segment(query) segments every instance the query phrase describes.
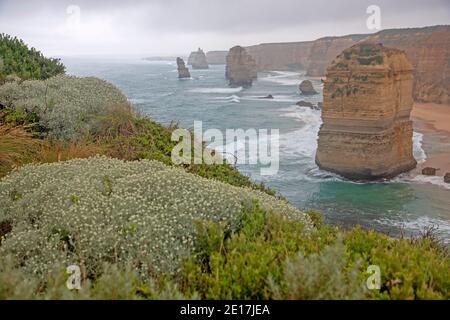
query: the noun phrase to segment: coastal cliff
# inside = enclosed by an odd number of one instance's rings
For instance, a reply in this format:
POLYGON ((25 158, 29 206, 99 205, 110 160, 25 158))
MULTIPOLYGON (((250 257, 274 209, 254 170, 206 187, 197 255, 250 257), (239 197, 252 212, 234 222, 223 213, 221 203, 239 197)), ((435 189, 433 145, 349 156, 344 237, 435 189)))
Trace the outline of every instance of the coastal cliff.
POLYGON ((226 64, 226 57, 228 53, 228 51, 208 51, 206 54, 206 58, 209 64, 212 65, 221 65, 226 64))
POLYGON ((415 100, 423 102, 450 103, 450 26, 437 26, 437 27, 397 30, 388 30, 382 31, 367 38, 368 41, 379 43, 380 41, 384 45, 404 50, 409 60, 412 64, 414 68, 414 75, 415 79, 413 92, 415 100))
POLYGON ((253 80, 257 78, 257 72, 255 60, 246 51, 243 47, 239 46, 235 46, 229 50, 226 60, 226 78, 228 79, 230 87, 239 87, 241 86, 245 88, 251 87, 253 80))
POLYGON ((208 62, 206 58, 206 56, 204 52, 201 48, 198 48, 198 50, 191 53, 188 59, 188 65, 191 65, 193 69, 208 69, 209 67, 208 62))
POLYGON ((418 28, 384 30, 374 34, 349 35, 340 37, 326 37, 314 41, 283 43, 269 43, 247 47, 248 52, 254 57, 258 70, 306 70, 308 76, 325 76, 326 69, 333 59, 343 50, 359 42, 369 41, 404 50, 414 69, 414 85, 413 96, 415 100, 425 102, 450 103, 450 25, 418 28))
POLYGON ((320 129, 316 157, 316 162, 320 168, 337 173, 350 179, 369 180, 392 177, 414 168, 416 164, 412 151, 412 122, 409 118, 413 103, 412 95, 413 83, 413 69, 404 52, 400 50, 386 47, 378 44, 362 43, 345 50, 334 60, 327 70, 327 77, 324 84, 324 100, 322 110, 323 123, 320 129))

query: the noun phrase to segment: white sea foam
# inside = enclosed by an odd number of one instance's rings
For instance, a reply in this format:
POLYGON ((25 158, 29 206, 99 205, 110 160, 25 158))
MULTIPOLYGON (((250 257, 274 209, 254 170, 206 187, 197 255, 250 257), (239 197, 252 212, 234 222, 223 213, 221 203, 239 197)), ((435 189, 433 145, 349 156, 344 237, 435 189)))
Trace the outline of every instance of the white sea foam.
POLYGON ((444 183, 444 178, 441 176, 430 176, 422 175, 418 175, 408 180, 410 181, 418 183, 429 183, 446 189, 450 190, 450 184, 445 182, 444 183))
MULTIPOLYGON (((401 175, 396 178, 392 179, 393 182, 408 182, 424 184, 432 184, 442 188, 450 190, 450 184, 445 183, 442 176, 429 176, 418 174, 418 170, 414 170, 412 171, 401 175)), ((418 132, 413 132, 413 153, 416 160, 419 164, 423 163, 427 158, 427 156, 422 146, 423 134, 418 132)))
MULTIPOLYGON (((321 111, 308 108, 303 108, 296 106, 291 106, 282 110, 281 116, 293 118, 299 121, 299 129, 281 135, 280 140, 280 152, 288 159, 290 163, 294 163, 298 164, 299 170, 298 174, 302 180, 313 181, 332 181, 343 180, 338 175, 319 169, 315 162, 315 157, 317 146, 318 131, 322 122, 321 117, 321 111)), ((287 176, 286 179, 292 178, 287 176)))
POLYGON ((238 103, 240 102, 241 98, 239 96, 235 95, 229 95, 231 96, 226 96, 216 97, 210 98, 213 100, 219 101, 221 102, 238 103))
POLYGON ((148 100, 149 99, 141 98, 129 98, 128 100, 133 104, 142 104, 147 102, 148 100))
POLYGON ((278 95, 274 94, 272 99, 263 98, 267 95, 261 94, 261 95, 255 96, 248 96, 242 97, 242 100, 258 101, 271 102, 295 102, 299 101, 299 97, 298 96, 288 95, 278 95))
POLYGON ((267 81, 276 83, 282 85, 299 85, 300 83, 300 75, 301 77, 302 73, 297 72, 279 71, 275 71, 265 77, 259 78, 258 81, 267 81))
POLYGON ((237 88, 196 88, 189 90, 190 92, 199 93, 237 93, 243 90, 242 86, 237 88))
POLYGON ((376 220, 380 224, 388 226, 392 226, 407 230, 416 234, 416 236, 428 228, 432 227, 435 228, 436 235, 445 243, 450 243, 450 239, 448 235, 450 234, 450 221, 445 220, 426 216, 419 216, 421 217, 404 218, 400 219, 380 218, 376 220))
POLYGON ((423 148, 422 147, 423 134, 418 132, 413 132, 413 154, 415 158, 418 163, 422 163, 425 161, 427 157, 425 152, 423 148))

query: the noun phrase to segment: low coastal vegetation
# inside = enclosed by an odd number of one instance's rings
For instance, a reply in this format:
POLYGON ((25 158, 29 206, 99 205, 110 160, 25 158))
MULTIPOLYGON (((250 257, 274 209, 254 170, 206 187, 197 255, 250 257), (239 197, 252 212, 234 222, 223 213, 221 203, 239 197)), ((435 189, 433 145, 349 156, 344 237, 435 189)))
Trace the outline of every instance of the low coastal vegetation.
POLYGON ((230 165, 172 165, 171 154, 174 144, 170 136, 177 125, 163 126, 136 112, 117 88, 101 79, 68 77, 59 73, 45 80, 24 80, 24 75, 17 71, 7 74, 8 79, 0 88, 0 299, 450 299, 450 253, 428 233, 422 237, 394 239, 380 233, 355 227, 347 232, 323 223, 317 211, 300 211, 262 184, 253 182, 230 165), (81 268, 82 288, 68 291, 66 267, 75 264, 81 268), (368 290, 368 268, 371 264, 380 268, 380 289, 368 290))

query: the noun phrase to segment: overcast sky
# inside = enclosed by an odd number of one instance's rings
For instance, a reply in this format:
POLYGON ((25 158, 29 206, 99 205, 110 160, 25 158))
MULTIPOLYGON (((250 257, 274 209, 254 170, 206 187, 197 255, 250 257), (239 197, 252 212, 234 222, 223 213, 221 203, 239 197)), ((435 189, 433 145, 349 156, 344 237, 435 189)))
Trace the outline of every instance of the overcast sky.
POLYGON ((366 21, 369 16, 366 12, 368 5, 378 5, 381 10, 381 28, 417 27, 440 24, 450 24, 450 0, 340 0, 189 0, 149 0, 145 1, 89 0, 0 0, 0 31, 17 36, 48 55, 112 54, 117 55, 133 54, 148 55, 184 54, 201 46, 205 51, 227 49, 237 44, 248 45, 266 42, 279 42, 313 40, 322 36, 339 35, 354 33, 370 33, 378 31, 368 29, 366 21))

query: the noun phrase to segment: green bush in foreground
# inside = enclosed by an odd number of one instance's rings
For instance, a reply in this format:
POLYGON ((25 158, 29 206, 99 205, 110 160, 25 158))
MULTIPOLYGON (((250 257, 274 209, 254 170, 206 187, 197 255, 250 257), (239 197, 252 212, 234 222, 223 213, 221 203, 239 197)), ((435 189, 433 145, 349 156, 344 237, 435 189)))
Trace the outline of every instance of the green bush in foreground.
POLYGON ((237 217, 235 229, 231 230, 228 223, 198 221, 194 253, 182 262, 179 271, 173 275, 163 273, 149 277, 143 278, 134 265, 111 262, 103 264, 96 275, 85 278, 80 291, 69 291, 65 285, 67 278, 64 263, 54 260, 46 277, 36 277, 18 264, 20 256, 0 255, 0 299, 198 299, 366 299, 449 299, 450 260, 447 252, 428 239, 392 239, 379 233, 356 228, 348 232, 342 232, 335 228, 319 225, 308 231, 304 222, 289 219, 267 211, 255 204, 245 207, 237 217), (381 271, 381 290, 368 290, 365 285, 368 276, 366 269, 369 264, 378 264, 381 271))
POLYGON ((228 223, 233 229, 237 217, 245 204, 257 200, 264 209, 308 223, 308 218, 300 211, 285 201, 248 188, 240 188, 187 173, 182 169, 169 167, 159 162, 145 160, 128 162, 104 157, 88 158, 50 164, 30 165, 23 167, 0 180, 0 222, 7 221, 12 224, 12 231, 5 236, 0 247, 0 255, 14 254, 25 273, 38 277, 47 274, 56 260, 67 265, 79 264, 91 278, 99 273, 104 262, 114 263, 121 267, 130 263, 145 277, 163 272, 174 273, 179 267, 179 261, 195 249, 195 220, 208 220, 228 223))
POLYGON ((73 139, 78 139, 91 132, 96 130, 99 118, 108 114, 118 105, 127 104, 127 99, 118 89, 108 82, 93 77, 81 78, 60 75, 48 79, 44 81, 40 80, 16 81, 6 83, 0 87, 0 105, 13 110, 9 117, 13 116, 19 120, 21 116, 26 119, 33 115, 43 133, 52 138, 68 140, 73 139))
POLYGON ((0 84, 5 77, 9 75, 14 75, 24 79, 45 79, 65 72, 65 66, 57 59, 47 58, 42 55, 42 53, 33 48, 30 49, 23 41, 17 38, 1 33, 0 36, 0 84))
POLYGON ((214 223, 199 227, 199 238, 196 253, 185 263, 183 277, 183 287, 188 293, 198 292, 203 299, 265 299, 274 298, 269 283, 279 283, 283 276, 283 268, 286 258, 295 256, 297 252, 312 253, 319 252, 334 239, 334 231, 329 228, 311 230, 301 221, 291 221, 282 216, 268 212, 256 206, 245 209, 241 215, 238 230, 228 235, 226 230, 214 223))
POLYGON ((317 225, 313 231, 306 232, 302 223, 290 221, 255 207, 242 213, 240 228, 230 234, 215 224, 209 224, 205 227, 200 227, 197 250, 185 263, 181 280, 183 292, 190 293, 197 292, 203 299, 359 299, 363 298, 378 299, 450 299, 450 258, 447 251, 428 238, 415 239, 393 239, 374 231, 365 231, 358 227, 348 232, 342 232, 333 227, 317 225), (368 290, 366 283, 369 276, 366 269, 370 265, 379 265, 381 272, 381 290, 368 290))

